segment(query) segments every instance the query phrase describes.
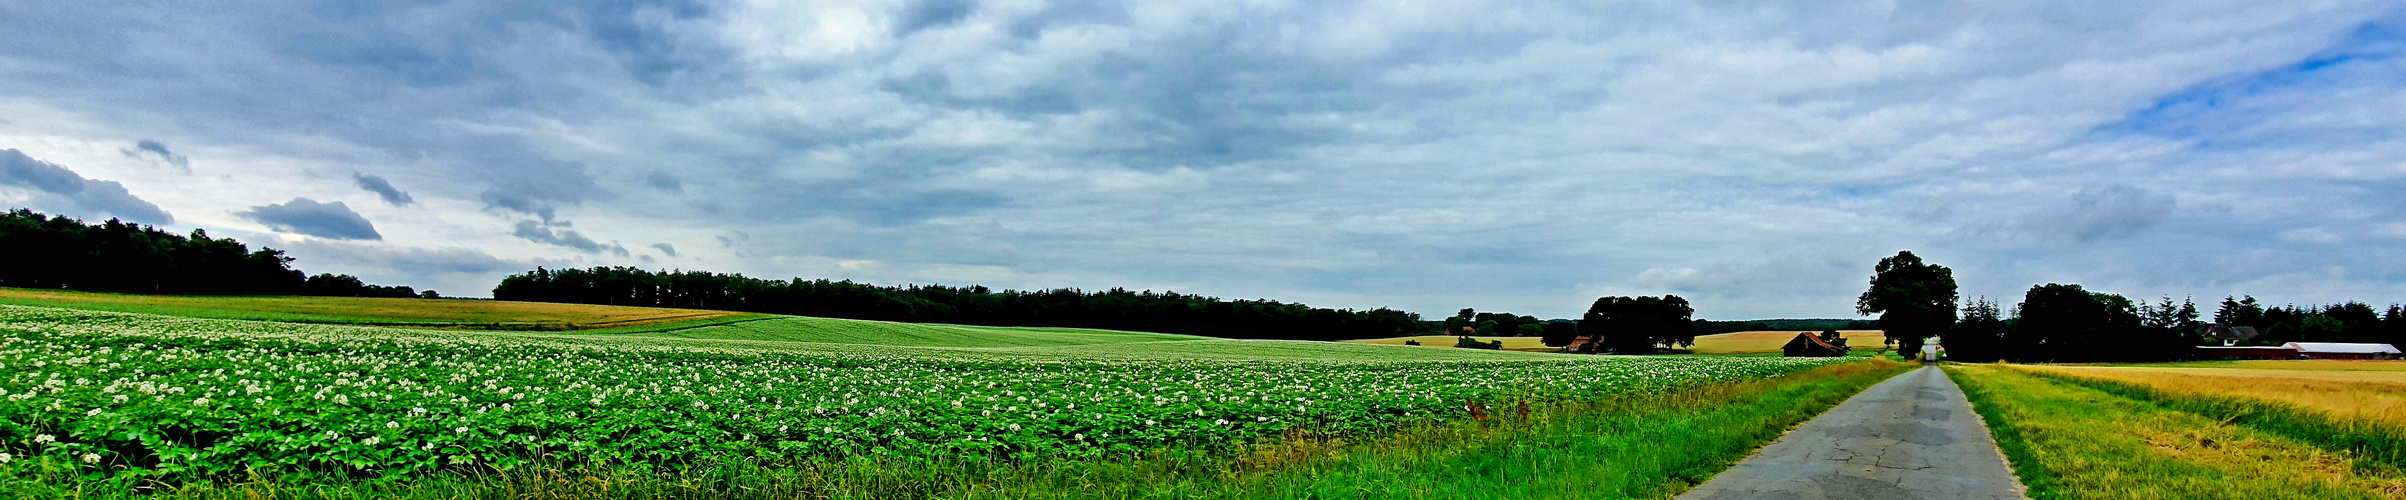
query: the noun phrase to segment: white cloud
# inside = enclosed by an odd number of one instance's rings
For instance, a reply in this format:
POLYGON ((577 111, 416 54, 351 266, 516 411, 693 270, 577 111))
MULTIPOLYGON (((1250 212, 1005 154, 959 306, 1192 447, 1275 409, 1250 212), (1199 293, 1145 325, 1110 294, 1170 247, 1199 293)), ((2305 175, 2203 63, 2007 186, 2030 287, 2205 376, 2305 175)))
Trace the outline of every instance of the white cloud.
POLYGON ((0 51, 0 144, 110 180, 196 225, 259 230, 234 212, 293 197, 345 202, 395 245, 462 245, 511 263, 640 264, 625 245, 668 245, 656 265, 756 274, 1044 287, 1127 286, 1445 314, 1463 305, 1549 316, 1573 316, 1599 293, 1694 293, 1705 317, 1840 316, 1874 260, 1899 248, 1926 249, 1980 294, 2016 294, 2033 282, 2076 281, 2137 295, 2240 292, 2305 301, 2406 292, 2380 279, 2406 265, 2373 248, 2403 215, 2386 194, 2406 186, 2404 115, 2394 38, 2401 13, 2383 2, 1673 3, 1450 2, 1391 4, 977 2, 948 5, 850 1, 685 3, 560 8, 493 3, 379 6, 348 13, 261 6, 182 13, 168 26, 148 7, 24 8, 0 51), (162 175, 155 159, 122 153, 144 139, 190 157, 191 178, 162 175), (359 175, 388 179, 418 203, 391 205, 355 186, 359 175))

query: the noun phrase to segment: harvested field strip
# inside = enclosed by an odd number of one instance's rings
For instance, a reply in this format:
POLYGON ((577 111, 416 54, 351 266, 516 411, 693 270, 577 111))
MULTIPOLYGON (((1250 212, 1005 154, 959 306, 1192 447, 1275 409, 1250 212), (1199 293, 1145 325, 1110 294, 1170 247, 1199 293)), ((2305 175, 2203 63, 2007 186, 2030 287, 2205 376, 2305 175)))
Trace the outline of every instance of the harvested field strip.
POLYGON ((2363 465, 2364 457, 2334 452, 2284 434, 2158 401, 2142 400, 2071 377, 1992 365, 1963 365, 1947 368, 1989 425, 2033 498, 2406 498, 2406 478, 2393 467, 2363 465))
POLYGON ((199 318, 257 320, 298 323, 510 330, 577 330, 633 327, 754 315, 750 313, 705 310, 455 299, 276 296, 195 296, 119 294, 9 288, 0 288, 0 304, 169 315, 199 318))
MULTIPOLYGON (((1347 341, 1353 343, 1379 345, 1404 345, 1408 341, 1416 341, 1423 347, 1454 348, 1458 342, 1458 336, 1440 335, 1416 336, 1347 341)), ((1541 337, 1505 337, 1473 336, 1474 339, 1487 342, 1502 341, 1505 350, 1526 351, 1555 351, 1559 348, 1545 346, 1541 337)))
POLYGON ((752 321, 740 321, 694 328, 677 328, 641 333, 646 336, 694 339, 778 341, 870 345, 941 347, 1035 347, 1144 342, 1205 340, 1209 338, 1186 335, 1071 328, 972 326, 781 316, 752 321))
POLYGON ((2142 384, 2016 367, 2012 369, 2035 376, 2074 385, 2156 405, 2166 409, 2191 413, 2281 436, 2353 457, 2358 465, 2388 469, 2393 472, 2406 465, 2406 425, 2395 422, 2342 414, 2260 398, 2173 391, 2142 384))

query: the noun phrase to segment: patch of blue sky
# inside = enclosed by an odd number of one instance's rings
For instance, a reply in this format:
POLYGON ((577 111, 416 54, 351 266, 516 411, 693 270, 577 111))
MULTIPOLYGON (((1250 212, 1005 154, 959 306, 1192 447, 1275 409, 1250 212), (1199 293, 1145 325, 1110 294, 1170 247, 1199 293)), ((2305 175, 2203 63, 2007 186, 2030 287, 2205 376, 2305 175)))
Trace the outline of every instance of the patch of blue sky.
MULTIPOLYGON (((2406 49, 2406 10, 2363 25, 2328 48, 2276 68, 2210 80, 2155 99, 2151 105, 2120 120, 2091 129, 2092 138, 2140 135, 2195 142, 2194 149, 2206 150, 2296 146, 2297 135, 2264 130, 2257 127, 2280 116, 2326 104, 2325 100, 2355 90, 2397 91, 2406 85, 2406 49)), ((2315 134, 2325 139, 2345 139, 2354 135, 2346 131, 2320 130, 2315 134)))

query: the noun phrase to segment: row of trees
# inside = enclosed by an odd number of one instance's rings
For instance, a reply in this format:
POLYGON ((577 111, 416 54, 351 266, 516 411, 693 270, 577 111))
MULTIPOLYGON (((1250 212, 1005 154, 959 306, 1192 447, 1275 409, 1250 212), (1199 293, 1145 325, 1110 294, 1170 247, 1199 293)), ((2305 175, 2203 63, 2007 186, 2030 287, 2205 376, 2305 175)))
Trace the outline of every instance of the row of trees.
POLYGON ((1602 337, 1601 344, 1611 352, 1630 354, 1652 353, 1658 349, 1692 346, 1697 332, 1692 306, 1683 298, 1672 294, 1659 297, 1610 296, 1597 299, 1579 320, 1547 320, 1507 313, 1488 313, 1466 308, 1442 322, 1440 329, 1447 334, 1495 336, 1540 336, 1545 346, 1566 347, 1584 332, 1602 337))
POLYGON ((842 318, 1003 326, 1050 326, 1100 328, 1259 339, 1330 340, 1401 336, 1427 331, 1418 314, 1383 308, 1371 310, 1332 309, 1268 300, 1231 300, 1172 292, 1134 291, 1119 288, 1093 292, 1071 289, 1027 291, 936 285, 880 286, 843 280, 772 280, 703 271, 656 272, 630 267, 597 267, 586 269, 537 270, 504 278, 493 291, 494 299, 529 301, 713 309, 842 318))
MULTIPOLYGON (((2151 303, 2086 289, 2074 283, 2033 285, 2011 309, 1984 297, 1959 303, 1951 269, 1925 262, 1907 251, 1880 261, 1868 289, 1858 300, 1858 313, 1878 314, 1889 339, 1907 352, 1916 351, 1922 338, 1942 337, 1949 358, 1967 361, 2148 361, 2178 359, 2194 354, 2194 346, 2218 343, 2204 336, 2202 310, 2192 301, 2167 298, 2151 303)), ((2288 306, 2265 308, 2252 297, 2224 299, 2213 316, 2217 324, 2256 327, 2263 334, 2248 343, 2271 346, 2293 341, 2406 343, 2406 307, 2392 305, 2384 314, 2359 301, 2316 307, 2288 306)))
POLYGON ((1880 328, 1878 322, 1873 320, 1821 319, 1769 319, 1763 320, 1721 321, 1699 320, 1694 321, 1694 334, 1699 335, 1754 331, 1794 331, 1798 332, 1820 330, 1871 330, 1880 328))
POLYGON ((185 235, 111 219, 96 225, 61 216, 47 216, 24 208, 0 214, 0 264, 0 286, 143 294, 240 295, 422 296, 408 286, 390 287, 366 284, 354 276, 326 274, 308 276, 291 266, 292 258, 273 248, 253 249, 231 238, 214 238, 198 228, 185 235))
POLYGON ((1467 328, 1470 334, 1485 336, 1541 336, 1547 331, 1549 322, 1532 316, 1525 316, 1508 313, 1477 312, 1472 308, 1463 308, 1455 316, 1444 319, 1439 330, 1447 334, 1464 334, 1467 328))
POLYGON ((1688 347, 1694 344, 1693 307, 1683 298, 1673 294, 1660 297, 1641 296, 1631 297, 1621 296, 1603 297, 1594 302, 1579 322, 1580 330, 1599 336, 1602 344, 1615 352, 1629 354, 1653 352, 1657 348, 1688 347))
POLYGON ((2393 304, 2381 311, 2368 304, 2353 301, 2336 304, 2303 307, 2295 305, 2265 307, 2252 296, 2241 298, 2224 298, 2213 316, 2216 323, 2257 327, 2261 335, 2241 345, 2277 345, 2288 342, 2354 342, 2406 344, 2406 306, 2393 304))

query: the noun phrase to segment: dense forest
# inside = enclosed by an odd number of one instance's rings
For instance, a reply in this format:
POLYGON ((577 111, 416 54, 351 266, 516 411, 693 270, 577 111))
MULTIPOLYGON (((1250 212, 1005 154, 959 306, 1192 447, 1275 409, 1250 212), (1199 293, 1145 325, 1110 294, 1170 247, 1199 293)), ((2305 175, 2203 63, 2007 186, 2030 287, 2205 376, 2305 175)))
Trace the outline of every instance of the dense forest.
POLYGON ((655 272, 629 267, 596 267, 588 269, 543 269, 504 278, 493 291, 495 300, 507 300, 712 309, 840 318, 1000 326, 1044 326, 1098 328, 1254 339, 1333 340, 1400 336, 1426 331, 1418 314, 1382 308, 1372 310, 1330 309, 1270 300, 1231 300, 1172 292, 1059 289, 1035 291, 996 290, 981 286, 908 285, 880 286, 843 280, 772 280, 703 271, 655 272))
POLYGON ((151 226, 130 224, 113 219, 94 225, 61 216, 48 216, 25 209, 0 214, 0 275, 0 286, 141 294, 370 296, 375 297, 434 297, 432 290, 421 293, 406 286, 370 285, 353 276, 328 274, 309 276, 291 266, 293 259, 272 248, 253 249, 231 238, 214 238, 197 229, 185 236, 151 226))

